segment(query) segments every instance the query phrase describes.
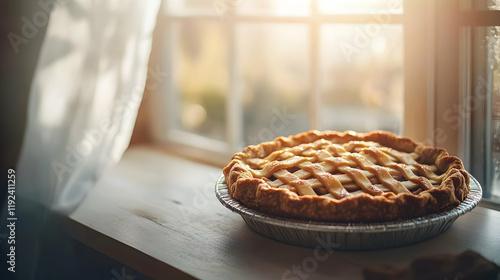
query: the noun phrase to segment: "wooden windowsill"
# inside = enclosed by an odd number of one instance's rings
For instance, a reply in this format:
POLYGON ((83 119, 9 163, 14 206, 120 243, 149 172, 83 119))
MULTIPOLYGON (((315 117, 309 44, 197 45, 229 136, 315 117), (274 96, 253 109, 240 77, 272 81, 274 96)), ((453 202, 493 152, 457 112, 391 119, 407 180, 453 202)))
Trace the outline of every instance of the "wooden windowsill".
MULTIPOLYGON (((120 163, 108 170, 82 203, 70 216, 67 229, 73 238, 146 275, 156 279, 281 279, 286 271, 292 271, 293 267, 301 266, 305 260, 314 256, 314 250, 290 245, 271 240, 255 233, 246 225, 239 215, 230 211, 220 204, 214 194, 215 181, 221 174, 221 169, 169 155, 150 147, 134 147, 127 151, 120 163)), ((384 264, 407 265, 416 258, 441 253, 458 254, 468 249, 476 251, 495 263, 500 263, 500 222, 500 211, 479 207, 461 217, 445 232, 430 240, 394 249, 356 252, 334 251, 326 260, 318 261, 316 270, 306 274, 314 279, 329 279, 333 276, 352 279, 362 278, 362 270, 366 265, 384 264)))

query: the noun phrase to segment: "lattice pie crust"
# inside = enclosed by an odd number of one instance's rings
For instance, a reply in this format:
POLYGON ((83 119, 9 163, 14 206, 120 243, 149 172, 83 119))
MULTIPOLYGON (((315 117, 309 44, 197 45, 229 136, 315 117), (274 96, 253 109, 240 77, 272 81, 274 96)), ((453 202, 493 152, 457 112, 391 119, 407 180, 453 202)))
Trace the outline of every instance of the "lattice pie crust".
POLYGON ((348 221, 382 221, 421 216, 455 206, 465 199, 469 191, 469 176, 459 158, 450 155, 442 148, 430 147, 416 142, 409 138, 400 137, 388 132, 377 131, 369 133, 308 131, 288 138, 280 137, 272 141, 245 148, 242 152, 235 154, 230 164, 223 169, 230 195, 249 207, 268 213, 286 217, 313 220, 348 221))

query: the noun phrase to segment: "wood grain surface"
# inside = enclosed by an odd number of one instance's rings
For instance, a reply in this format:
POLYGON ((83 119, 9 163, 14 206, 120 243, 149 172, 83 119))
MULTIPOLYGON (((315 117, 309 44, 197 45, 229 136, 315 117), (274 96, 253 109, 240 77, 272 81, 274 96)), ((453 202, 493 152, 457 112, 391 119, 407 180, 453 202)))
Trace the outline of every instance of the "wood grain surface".
POLYGON ((220 168, 194 162, 167 154, 150 147, 136 147, 127 151, 120 163, 108 170, 77 210, 70 215, 67 229, 75 239, 144 274, 156 279, 332 279, 340 278, 361 279, 363 268, 369 265, 393 264, 402 267, 419 257, 442 253, 458 254, 468 249, 476 251, 491 261, 500 264, 500 211, 479 207, 461 217, 445 232, 430 240, 407 246, 392 249, 357 252, 318 250, 289 245, 266 238, 252 231, 238 214, 231 212, 219 203, 214 193, 215 182, 222 173, 220 168))

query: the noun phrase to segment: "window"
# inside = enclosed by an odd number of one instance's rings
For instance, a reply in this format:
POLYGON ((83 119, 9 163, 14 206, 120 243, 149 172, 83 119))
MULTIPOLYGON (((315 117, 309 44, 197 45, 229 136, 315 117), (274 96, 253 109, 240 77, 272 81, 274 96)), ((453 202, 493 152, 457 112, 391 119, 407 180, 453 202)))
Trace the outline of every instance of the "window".
POLYGON ((168 73, 168 79, 159 86, 152 100, 160 114, 155 114, 153 131, 156 139, 179 152, 224 165, 233 153, 248 145, 312 129, 321 129, 367 131, 383 129, 414 138, 420 141, 446 148, 449 152, 462 158, 466 166, 484 187, 486 196, 500 193, 500 109, 499 76, 498 1, 446 0, 355 0, 332 1, 324 0, 267 0, 257 1, 235 0, 165 0, 160 13, 151 67, 168 73))
POLYGON ((195 147, 203 154, 227 157, 244 146, 313 129, 321 129, 366 131, 381 129, 401 133, 403 128, 404 99, 403 6, 402 0, 315 1, 301 0, 245 1, 241 0, 187 1, 165 1, 159 18, 158 43, 155 49, 156 60, 170 74, 168 82, 163 84, 160 90, 167 97, 162 100, 165 108, 161 127, 156 129, 157 139, 181 147, 195 147))
POLYGON ((463 125, 468 132, 465 148, 468 153, 471 173, 482 183, 484 198, 493 201, 500 202, 500 13, 500 1, 461 1, 460 10, 463 16, 460 37, 462 44, 461 57, 461 75, 463 82, 462 89, 469 102, 461 110, 465 115, 463 125))

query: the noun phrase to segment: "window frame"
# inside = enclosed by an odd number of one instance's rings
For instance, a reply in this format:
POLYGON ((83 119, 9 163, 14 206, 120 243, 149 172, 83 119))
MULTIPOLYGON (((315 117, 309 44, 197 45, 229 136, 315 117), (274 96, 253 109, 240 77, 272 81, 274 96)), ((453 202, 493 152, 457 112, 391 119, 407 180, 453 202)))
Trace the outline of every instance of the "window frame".
POLYGON ((467 170, 479 181, 483 188, 483 201, 489 205, 494 205, 496 209, 500 204, 499 198, 493 199, 490 196, 493 187, 492 182, 492 177, 494 173, 492 163, 491 106, 491 89, 485 88, 486 92, 477 92, 475 76, 477 76, 475 63, 481 63, 484 67, 487 62, 473 60, 475 46, 472 34, 472 28, 477 27, 500 26, 500 10, 473 10, 474 6, 481 3, 470 0, 459 1, 455 0, 442 0, 437 3, 436 7, 437 11, 436 56, 436 71, 435 92, 457 92, 457 94, 448 96, 436 95, 436 101, 435 112, 443 116, 452 109, 458 108, 451 118, 458 120, 458 129, 454 129, 449 117, 436 118, 435 127, 448 138, 445 142, 448 150, 455 151, 462 160, 467 170), (486 98, 479 98, 480 94, 486 94, 486 98))

